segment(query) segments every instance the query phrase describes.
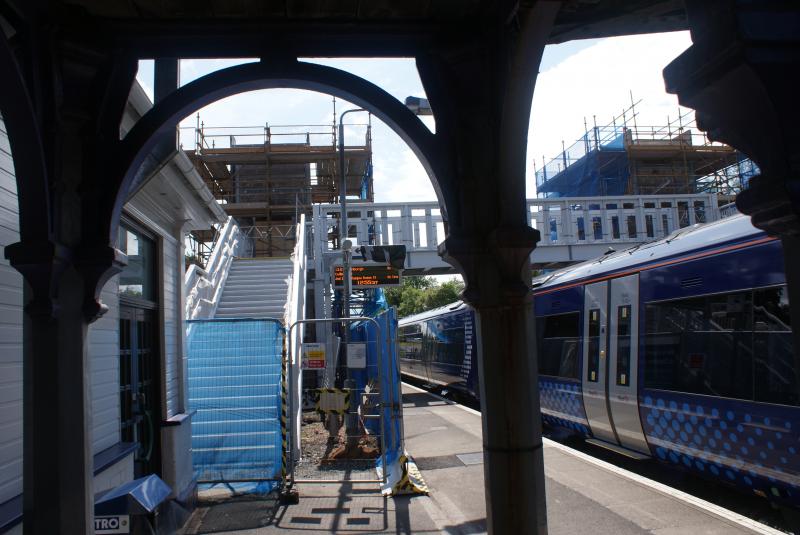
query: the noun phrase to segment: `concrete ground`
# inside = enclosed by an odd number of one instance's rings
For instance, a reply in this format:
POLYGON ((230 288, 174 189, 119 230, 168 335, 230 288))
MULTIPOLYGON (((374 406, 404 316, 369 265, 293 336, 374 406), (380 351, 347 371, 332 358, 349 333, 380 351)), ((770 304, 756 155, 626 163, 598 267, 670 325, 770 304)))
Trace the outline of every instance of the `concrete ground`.
MULTIPOLYGON (((198 509, 185 533, 235 533, 241 535, 258 535, 288 531, 306 534, 327 533, 428 533, 473 534, 486 532, 480 414, 409 386, 404 386, 404 421, 407 451, 414 457, 430 489, 430 496, 382 498, 376 488, 366 485, 299 485, 301 497, 298 505, 272 506, 263 502, 240 502, 198 509)), ((776 530, 550 441, 546 439, 544 450, 549 534, 570 535, 585 533, 623 535, 653 534, 657 535, 698 534, 779 534, 776 530)))

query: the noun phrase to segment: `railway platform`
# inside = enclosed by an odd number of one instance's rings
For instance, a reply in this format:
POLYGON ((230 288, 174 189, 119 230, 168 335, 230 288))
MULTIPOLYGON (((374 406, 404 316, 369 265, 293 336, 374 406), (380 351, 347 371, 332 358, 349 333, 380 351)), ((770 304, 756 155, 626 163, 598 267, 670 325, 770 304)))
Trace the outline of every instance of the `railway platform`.
MULTIPOLYGON (((403 385, 406 449, 413 455, 430 490, 429 496, 383 498, 377 489, 362 485, 301 485, 299 505, 264 507, 263 502, 240 502, 199 508, 184 533, 232 533, 250 535, 297 531, 304 534, 321 533, 427 533, 476 534, 486 532, 480 413, 408 385, 403 385)), ((659 535, 698 534, 710 535, 749 534, 777 535, 783 532, 547 439, 544 448, 549 533, 560 535, 582 533, 624 535, 655 534, 659 535)))

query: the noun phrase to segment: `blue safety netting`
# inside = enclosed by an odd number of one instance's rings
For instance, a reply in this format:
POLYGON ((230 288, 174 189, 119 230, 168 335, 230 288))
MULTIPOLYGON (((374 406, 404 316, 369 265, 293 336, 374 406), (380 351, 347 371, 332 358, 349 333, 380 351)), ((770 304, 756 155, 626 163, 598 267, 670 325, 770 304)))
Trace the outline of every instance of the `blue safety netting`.
POLYGON ((360 191, 359 199, 363 200, 368 200, 371 187, 373 174, 372 171, 372 164, 371 160, 367 162, 366 168, 361 180, 360 191))
POLYGON ((369 295, 365 300, 362 315, 370 317, 374 317, 390 308, 386 299, 385 293, 382 288, 377 288, 372 290, 365 290, 369 295))
MULTIPOLYGON (((380 327, 380 332, 374 323, 367 321, 354 324, 350 330, 350 343, 367 342, 367 368, 363 370, 351 370, 351 376, 355 379, 358 395, 363 394, 368 384, 377 386, 382 394, 379 398, 383 400, 380 412, 381 420, 367 419, 363 423, 370 433, 379 434, 383 431, 384 437, 383 443, 386 450, 386 460, 389 467, 396 466, 396 462, 403 452, 401 386, 397 363, 396 338, 397 321, 394 308, 388 308, 374 318, 380 327), (382 353, 380 360, 378 353, 379 349, 382 353)), ((363 411, 370 411, 367 406, 363 411)))
POLYGON ((198 483, 266 482, 256 490, 270 490, 282 477, 281 384, 282 360, 284 344, 284 328, 278 320, 262 319, 215 319, 188 321, 189 408, 196 412, 192 420, 193 464, 198 483))
POLYGON ((548 177, 537 185, 537 193, 552 197, 609 196, 623 195, 627 192, 630 173, 627 154, 621 143, 617 143, 616 139, 608 144, 582 154, 580 158, 573 160, 567 160, 568 165, 557 173, 548 177))

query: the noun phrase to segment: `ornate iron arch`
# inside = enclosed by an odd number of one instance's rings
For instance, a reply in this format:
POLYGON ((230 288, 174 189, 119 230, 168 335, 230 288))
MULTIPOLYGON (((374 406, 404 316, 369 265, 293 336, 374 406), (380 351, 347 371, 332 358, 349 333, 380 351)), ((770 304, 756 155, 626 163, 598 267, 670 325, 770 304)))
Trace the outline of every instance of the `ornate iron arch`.
POLYGON ((18 197, 20 235, 21 239, 43 244, 47 243, 52 234, 48 174, 48 168, 39 127, 39 121, 21 70, 8 41, 4 38, 0 38, 0 71, 6 74, 4 81, 0 86, 0 106, 7 129, 14 164, 18 197))
POLYGON ((115 182, 109 185, 106 198, 99 209, 111 211, 102 215, 101 223, 105 224, 110 243, 114 243, 121 210, 137 170, 158 142, 159 135, 170 134, 180 120, 202 107, 223 98, 248 91, 276 88, 289 88, 310 90, 331 94, 367 109, 393 129, 413 150, 430 177, 446 221, 446 208, 454 193, 444 182, 449 178, 445 160, 442 156, 437 138, 414 114, 395 98, 379 87, 363 79, 341 70, 316 64, 294 61, 282 62, 262 61, 222 69, 200 78, 178 89, 156 105, 141 118, 122 141, 115 162, 115 182))

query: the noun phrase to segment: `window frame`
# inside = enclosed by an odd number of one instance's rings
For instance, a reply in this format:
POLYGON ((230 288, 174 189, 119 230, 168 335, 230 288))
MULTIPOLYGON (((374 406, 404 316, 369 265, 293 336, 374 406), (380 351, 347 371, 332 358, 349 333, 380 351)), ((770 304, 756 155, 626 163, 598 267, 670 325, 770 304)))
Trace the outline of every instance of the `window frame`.
MULTIPOLYGON (((537 356, 538 360, 537 371, 539 375, 556 378, 564 380, 579 381, 581 376, 580 355, 580 349, 582 341, 581 327, 582 313, 577 310, 571 310, 569 311, 561 311, 556 313, 540 315, 535 317, 537 331, 536 332, 537 356), (538 352, 541 348, 540 343, 545 340, 543 332, 540 332, 540 321, 545 321, 549 318, 558 317, 561 316, 574 316, 576 330, 574 336, 566 337, 552 337, 547 339, 569 340, 568 341, 575 344, 575 361, 572 375, 564 375, 543 373, 541 370, 542 362, 542 355, 538 352)), ((562 353, 558 359, 559 367, 559 372, 563 363, 562 359, 563 353, 563 344, 562 346, 562 353)))
MULTIPOLYGON (((773 405, 778 405, 784 407, 800 407, 800 398, 793 404, 782 403, 757 399, 756 374, 755 336, 765 331, 757 331, 755 327, 755 293, 775 289, 783 289, 788 292, 788 284, 784 282, 779 284, 772 284, 764 286, 751 286, 724 291, 695 294, 673 298, 658 299, 642 303, 642 315, 640 320, 641 330, 640 351, 642 352, 641 367, 642 389, 679 393, 687 395, 714 397, 737 401, 773 405), (749 324, 750 330, 744 331, 733 329, 719 332, 744 332, 750 334, 750 371, 753 381, 750 397, 743 397, 695 392, 674 388, 667 388, 659 386, 649 386, 647 382, 647 375, 649 359, 648 342, 648 336, 655 333, 648 333, 648 306, 657 305, 694 299, 705 299, 728 295, 750 293, 750 311, 749 324)), ((798 386, 795 390, 800 390, 800 375, 794 379, 798 386)))

